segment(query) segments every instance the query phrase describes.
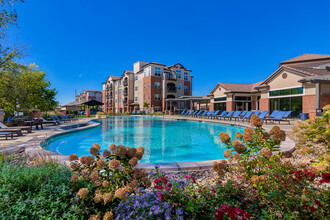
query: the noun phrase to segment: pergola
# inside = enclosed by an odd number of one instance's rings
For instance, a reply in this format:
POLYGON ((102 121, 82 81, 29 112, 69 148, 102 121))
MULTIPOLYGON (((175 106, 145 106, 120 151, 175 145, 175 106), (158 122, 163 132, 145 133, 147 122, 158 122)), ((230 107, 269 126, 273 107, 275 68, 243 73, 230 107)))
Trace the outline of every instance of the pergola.
POLYGON ((93 107, 97 105, 98 106, 102 105, 101 106, 105 103, 102 103, 102 102, 95 100, 91 100, 84 102, 80 103, 80 105, 84 105, 90 107, 88 106, 93 106, 93 107))
POLYGON ((195 110, 194 103, 198 103, 199 110, 201 108, 201 104, 204 103, 205 103, 206 107, 206 109, 208 109, 208 105, 210 102, 210 98, 206 97, 198 96, 181 96, 177 98, 169 98, 165 99, 166 111, 169 104, 170 108, 171 113, 172 111, 172 103, 175 102, 180 102, 184 105, 179 104, 180 108, 178 109, 185 109, 187 105, 187 103, 191 104, 189 105, 191 109, 195 110), (184 108, 181 108, 182 107, 184 108))

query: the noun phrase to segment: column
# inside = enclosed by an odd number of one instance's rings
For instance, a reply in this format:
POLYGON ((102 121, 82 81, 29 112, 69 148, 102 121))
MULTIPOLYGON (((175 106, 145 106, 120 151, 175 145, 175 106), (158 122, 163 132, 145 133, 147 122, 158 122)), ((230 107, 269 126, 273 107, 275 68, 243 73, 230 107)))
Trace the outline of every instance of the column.
POLYGON ((170 101, 170 111, 169 112, 171 116, 172 113, 172 101, 170 101))
POLYGON ((315 84, 316 88, 315 103, 315 109, 320 108, 320 83, 317 83, 315 84))

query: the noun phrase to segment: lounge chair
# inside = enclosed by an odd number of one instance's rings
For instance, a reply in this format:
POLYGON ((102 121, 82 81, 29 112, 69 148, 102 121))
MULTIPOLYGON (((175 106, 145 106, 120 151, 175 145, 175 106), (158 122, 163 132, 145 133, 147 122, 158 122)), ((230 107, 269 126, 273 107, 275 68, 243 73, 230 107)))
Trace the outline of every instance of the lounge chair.
POLYGON ((207 118, 215 112, 213 111, 209 111, 204 115, 202 116, 206 118, 207 118))
POLYGON ((270 115, 268 118, 274 118, 279 111, 280 110, 274 110, 270 115))
POLYGON ((178 115, 182 115, 186 112, 185 111, 184 109, 181 113, 181 114, 178 115))
POLYGON ((0 132, 3 133, 10 132, 14 133, 18 136, 22 136, 23 134, 21 129, 17 128, 0 128, 0 132))
POLYGON ((60 124, 60 120, 55 119, 53 116, 48 116, 59 125, 60 124))
POLYGON ((223 111, 220 115, 217 116, 218 119, 220 119, 224 117, 228 112, 227 111, 223 111))
POLYGON ((62 119, 58 118, 58 116, 53 116, 60 121, 68 122, 70 120, 62 119))
POLYGON ((137 110, 137 114, 140 114, 140 110, 137 110))
POLYGON ((233 115, 228 118, 231 120, 234 118, 236 122, 237 119, 239 119, 239 117, 242 112, 243 111, 236 111, 232 114, 233 115))
POLYGON ((11 136, 11 139, 13 139, 13 132, 0 132, 0 136, 5 136, 6 140, 8 140, 8 136, 11 136))
POLYGON ((200 114, 199 117, 201 117, 205 116, 208 112, 209 111, 205 111, 205 112, 200 114))
POLYGON ((230 112, 226 114, 223 118, 225 121, 226 118, 230 118, 233 114, 235 111, 230 111, 230 112))
POLYGON ((286 111, 286 112, 283 118, 286 118, 287 119, 290 115, 292 112, 293 111, 286 111))
POLYGON ((193 117, 200 111, 197 110, 193 112, 194 113, 190 115, 193 117))
POLYGON ((241 118, 245 117, 243 116, 249 111, 246 110, 242 112, 239 116, 241 118))
POLYGON ((149 110, 147 110, 146 109, 145 114, 148 114, 149 112, 149 110))
POLYGON ((135 114, 135 110, 134 111, 133 109, 132 114, 135 114))
POLYGON ((151 114, 154 114, 154 110, 153 111, 152 109, 151 114))
POLYGON ((197 112, 198 111, 192 111, 194 110, 190 111, 187 115, 187 116, 191 116, 197 112))
POLYGON ((254 113, 255 115, 259 115, 261 111, 260 110, 256 110, 254 113))
POLYGON ((34 120, 40 119, 41 121, 42 119, 42 123, 45 124, 50 124, 57 125, 58 123, 57 122, 52 120, 53 121, 49 121, 43 118, 44 117, 40 117, 38 118, 34 118, 34 120))
POLYGON ((200 110, 196 115, 195 113, 195 117, 197 117, 204 111, 200 110))
POLYGON ((62 115, 67 119, 72 121, 75 120, 79 120, 77 118, 73 118, 70 116, 62 115))
POLYGON ((264 111, 259 114, 259 118, 263 120, 268 118, 266 117, 269 112, 270 111, 264 111))
POLYGON ((245 121, 243 120, 250 121, 250 119, 254 112, 253 111, 249 111, 243 116, 242 121, 243 122, 245 121))
POLYGON ((216 111, 208 116, 208 118, 212 118, 211 119, 214 117, 216 117, 216 115, 221 111, 219 110, 216 111))
POLYGON ((24 130, 28 132, 29 133, 33 132, 32 131, 32 127, 28 126, 21 126, 9 127, 4 124, 1 122, 0 123, 0 128, 3 129, 18 129, 22 131, 24 130))
POLYGON ((64 118, 61 114, 59 117, 63 120, 68 122, 72 120, 65 118, 64 118))
POLYGON ((280 111, 273 117, 275 118, 269 119, 265 119, 267 125, 267 121, 270 120, 274 122, 277 121, 279 122, 279 125, 281 121, 287 121, 290 125, 290 119, 289 121, 286 117, 285 119, 285 115, 291 114, 291 112, 289 113, 286 111, 280 111))

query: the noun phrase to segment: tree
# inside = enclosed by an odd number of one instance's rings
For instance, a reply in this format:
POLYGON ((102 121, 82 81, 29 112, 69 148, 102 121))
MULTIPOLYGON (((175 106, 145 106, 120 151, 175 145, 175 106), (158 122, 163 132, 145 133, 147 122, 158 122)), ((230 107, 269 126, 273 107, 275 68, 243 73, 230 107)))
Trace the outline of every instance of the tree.
POLYGON ((15 9, 13 8, 14 2, 24 2, 24 0, 0 0, 0 39, 4 39, 4 38, 6 34, 6 29, 11 25, 16 25, 17 27, 17 14, 15 9))
POLYGON ((150 105, 150 103, 144 102, 143 106, 144 108, 148 108, 150 105))

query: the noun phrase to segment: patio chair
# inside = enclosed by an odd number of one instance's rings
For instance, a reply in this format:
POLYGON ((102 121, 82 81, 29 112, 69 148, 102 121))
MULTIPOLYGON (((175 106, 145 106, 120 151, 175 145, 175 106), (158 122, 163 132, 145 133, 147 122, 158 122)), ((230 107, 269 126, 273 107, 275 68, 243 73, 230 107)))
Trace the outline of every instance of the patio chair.
POLYGON ((286 111, 286 112, 283 118, 286 118, 287 119, 290 115, 292 112, 293 111, 286 111))
POLYGON ((133 109, 132 114, 135 114, 135 110, 134 111, 133 109))
POLYGON ((270 118, 274 118, 279 111, 280 110, 275 110, 267 117, 270 118))
POLYGON ((230 112, 226 114, 223 118, 225 120, 227 119, 225 118, 230 118, 233 114, 235 111, 230 111, 230 112))
POLYGON ((196 110, 192 115, 192 117, 193 117, 201 111, 196 110))
POLYGON ((151 114, 154 114, 154 110, 153 111, 152 109, 151 114))
POLYGON ((62 115, 67 119, 72 121, 75 120, 79 120, 77 118, 73 118, 69 115, 70 116, 62 115))
POLYGON ((250 119, 254 112, 253 111, 249 111, 243 116, 242 121, 243 122, 245 121, 243 120, 250 121, 250 119))
POLYGON ((58 116, 60 117, 60 119, 64 120, 62 121, 67 121, 68 122, 72 120, 68 119, 67 119, 63 117, 63 115, 58 116))
POLYGON ((43 124, 50 124, 57 125, 58 123, 57 122, 52 120, 53 121, 49 121, 43 118, 44 117, 38 117, 40 118, 35 118, 35 120, 39 119, 42 120, 43 124))
POLYGON ((8 136, 11 136, 11 139, 13 139, 13 132, 0 132, 0 136, 5 136, 6 140, 8 140, 8 136))
POLYGON ((264 111, 259 114, 259 118, 263 120, 268 118, 266 117, 269 112, 270 111, 264 111))
POLYGON ((137 110, 137 114, 140 114, 140 110, 137 110))
POLYGON ((217 116, 218 119, 220 119, 224 117, 228 112, 227 111, 223 111, 220 115, 217 116))
POLYGON ((197 112, 198 111, 193 111, 193 110, 189 112, 188 112, 187 116, 191 116, 197 112))
POLYGON ((149 112, 149 110, 147 110, 146 109, 145 114, 148 114, 149 112))
POLYGON ((203 112, 201 109, 195 116, 195 117, 199 117, 203 112))
POLYGON ((57 122, 58 126, 60 124, 60 120, 55 119, 53 116, 49 116, 53 121, 57 122))
POLYGON ((246 110, 242 112, 239 116, 241 118, 245 117, 243 116, 249 111, 246 110))
POLYGON ((182 115, 186 112, 185 111, 184 109, 181 113, 181 114, 178 115, 182 115))
POLYGON ((199 115, 199 117, 201 117, 205 116, 208 112, 209 111, 205 111, 205 112, 199 115))
POLYGON ((256 110, 254 113, 255 115, 259 115, 261 111, 260 110, 256 110))
POLYGON ((212 110, 214 111, 208 111, 206 115, 204 115, 205 119, 207 117, 208 118, 216 111, 212 110))
POLYGON ((0 132, 3 133, 10 132, 14 133, 18 136, 22 136, 23 134, 21 129, 17 128, 0 128, 0 132))
POLYGON ((60 121, 68 122, 68 120, 64 119, 57 118, 59 117, 57 116, 53 116, 60 121))
POLYGON ((286 111, 280 111, 273 117, 275 118, 270 119, 266 119, 266 125, 268 120, 272 120, 273 122, 278 121, 279 123, 279 124, 284 121, 287 121, 290 125, 290 120, 289 120, 284 116, 290 114, 291 114, 291 112, 289 113, 286 111))
POLYGON ((217 117, 215 116, 221 111, 219 110, 216 111, 209 116, 207 117, 210 118, 212 119, 213 117, 217 117))
POLYGON ((233 115, 228 118, 231 120, 234 118, 236 122, 237 119, 239 119, 239 117, 242 112, 243 111, 236 111, 232 114, 233 115))
POLYGON ((16 129, 20 129, 22 131, 24 130, 28 132, 26 133, 31 133, 32 131, 32 127, 28 126, 16 126, 12 128, 13 127, 9 127, 4 124, 1 122, 0 123, 0 128, 3 129, 11 129, 15 128, 16 129))

